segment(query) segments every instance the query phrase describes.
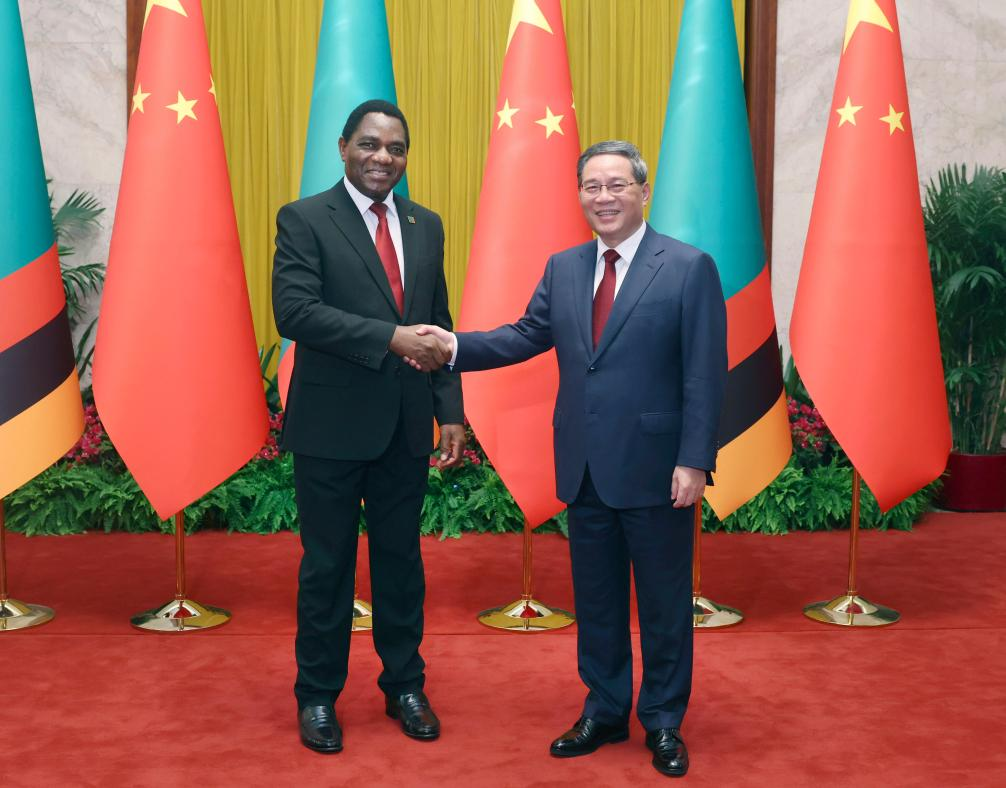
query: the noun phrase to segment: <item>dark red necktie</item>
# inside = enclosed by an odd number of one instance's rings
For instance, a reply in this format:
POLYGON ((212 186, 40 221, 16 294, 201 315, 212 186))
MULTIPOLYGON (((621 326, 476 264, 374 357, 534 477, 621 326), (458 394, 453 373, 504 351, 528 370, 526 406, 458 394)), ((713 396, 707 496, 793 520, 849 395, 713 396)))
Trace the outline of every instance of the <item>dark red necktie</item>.
POLYGON ((391 236, 386 214, 388 208, 386 204, 375 202, 370 209, 378 216, 378 225, 375 238, 375 245, 388 279, 390 287, 400 314, 404 315, 404 294, 397 255, 391 236))
POLYGON ((593 344, 596 351, 604 328, 610 314, 615 294, 616 275, 615 268, 615 263, 620 257, 619 253, 613 249, 609 249, 604 252, 605 268, 603 276, 595 294, 593 302, 593 344))

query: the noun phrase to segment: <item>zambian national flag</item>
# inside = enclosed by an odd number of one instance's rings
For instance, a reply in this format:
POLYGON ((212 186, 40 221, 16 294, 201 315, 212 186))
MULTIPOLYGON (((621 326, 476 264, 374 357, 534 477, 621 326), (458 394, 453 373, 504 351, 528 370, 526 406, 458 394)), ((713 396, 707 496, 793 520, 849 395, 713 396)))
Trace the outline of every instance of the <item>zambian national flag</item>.
POLYGON ((727 305, 729 375, 721 420, 715 485, 707 488, 705 496, 719 518, 725 518, 771 483, 789 460, 792 448, 766 257, 758 204, 734 17, 730 0, 688 0, 683 13, 649 221, 655 229, 709 252, 717 264, 727 305))
POLYGON ((0 127, 0 268, 0 498, 7 495, 55 462, 72 447, 83 431, 83 413, 50 210, 18 6, 16 2, 0 3, 0 93, 5 99, 4 119, 0 127))

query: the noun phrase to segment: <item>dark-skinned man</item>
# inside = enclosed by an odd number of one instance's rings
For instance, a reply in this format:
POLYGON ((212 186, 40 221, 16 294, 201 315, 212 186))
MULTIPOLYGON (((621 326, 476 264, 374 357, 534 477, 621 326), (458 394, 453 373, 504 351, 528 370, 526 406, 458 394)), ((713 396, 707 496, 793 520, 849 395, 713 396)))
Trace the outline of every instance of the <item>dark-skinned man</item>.
POLYGON ((296 342, 295 361, 285 412, 281 448, 292 452, 303 555, 299 573, 296 695, 301 741, 313 751, 339 753, 344 743, 333 706, 347 678, 360 504, 365 504, 370 559, 374 644, 384 666, 378 680, 388 716, 398 719, 406 735, 423 741, 438 738, 441 726, 424 692, 424 662, 419 652, 423 629, 424 574, 419 542, 419 519, 427 481, 434 417, 441 427, 439 467, 458 465, 465 444, 460 380, 440 370, 450 353, 436 337, 417 335, 415 324, 427 323, 451 329, 443 264, 444 232, 440 216, 392 191, 405 172, 410 139, 405 117, 396 105, 373 99, 352 110, 338 143, 346 174, 331 190, 290 203, 279 210, 273 276, 273 310, 280 334, 296 342))

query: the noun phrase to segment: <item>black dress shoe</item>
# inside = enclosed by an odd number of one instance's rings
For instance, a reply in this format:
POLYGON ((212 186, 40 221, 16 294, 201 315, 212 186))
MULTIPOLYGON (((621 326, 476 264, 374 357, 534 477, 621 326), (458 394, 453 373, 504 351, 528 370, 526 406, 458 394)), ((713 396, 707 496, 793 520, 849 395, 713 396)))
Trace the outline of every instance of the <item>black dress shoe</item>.
POLYGON ((434 740, 440 736, 440 722, 431 707, 428 699, 422 691, 418 691, 395 696, 386 696, 386 715, 399 720, 406 735, 419 740, 434 740))
POLYGON ((300 710, 299 717, 300 736, 303 744, 310 749, 323 753, 338 753, 343 749, 342 734, 332 706, 307 706, 300 710))
POLYGON ((625 741, 629 735, 627 724, 609 725, 602 723, 590 718, 581 717, 572 728, 553 742, 550 747, 550 755, 557 757, 574 757, 592 753, 604 744, 625 741))
POLYGON ((668 776, 684 776, 688 769, 689 761, 686 747, 677 728, 663 728, 647 732, 645 740, 646 745, 654 754, 652 761, 654 768, 661 773, 668 776))

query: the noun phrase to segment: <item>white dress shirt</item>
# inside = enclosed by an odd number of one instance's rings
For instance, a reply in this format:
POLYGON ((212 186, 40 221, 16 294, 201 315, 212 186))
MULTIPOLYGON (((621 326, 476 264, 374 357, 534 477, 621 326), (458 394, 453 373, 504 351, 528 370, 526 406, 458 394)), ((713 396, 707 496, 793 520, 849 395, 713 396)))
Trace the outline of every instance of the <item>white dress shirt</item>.
MULTIPOLYGON (((396 206, 393 197, 393 191, 389 193, 383 202, 388 208, 386 215, 391 237, 396 253, 401 280, 404 292, 405 275, 404 268, 404 257, 401 228, 396 206)), ((372 240, 376 242, 376 234, 378 226, 378 215, 370 209, 376 201, 360 192, 349 180, 344 178, 343 182, 351 198, 359 210, 368 229, 372 240)))

